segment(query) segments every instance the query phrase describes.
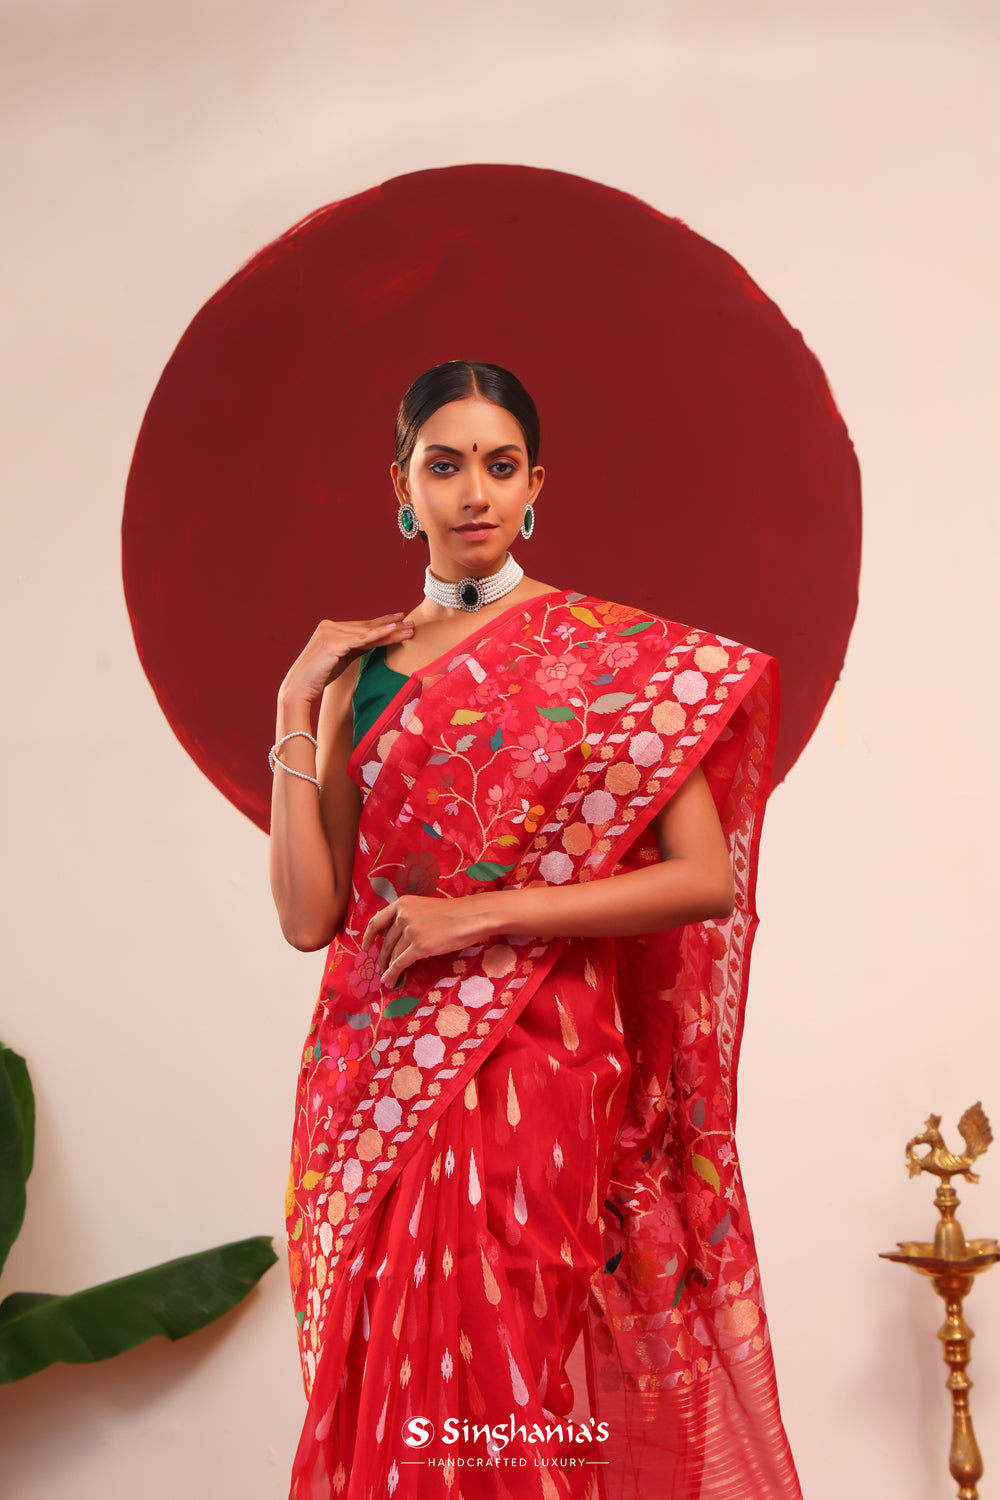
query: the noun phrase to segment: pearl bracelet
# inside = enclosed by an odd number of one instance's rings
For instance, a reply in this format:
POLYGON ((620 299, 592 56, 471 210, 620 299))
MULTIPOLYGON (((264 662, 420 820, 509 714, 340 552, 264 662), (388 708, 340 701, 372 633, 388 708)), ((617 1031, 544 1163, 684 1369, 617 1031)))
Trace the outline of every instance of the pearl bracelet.
POLYGON ((279 766, 287 773, 299 778, 312 782, 320 793, 322 789, 320 783, 317 778, 296 770, 283 762, 280 758, 278 753, 283 745, 292 738, 299 737, 305 737, 310 741, 314 748, 318 750, 318 741, 312 734, 306 731, 293 731, 280 739, 271 749, 268 754, 268 761, 273 774, 275 766, 279 766))

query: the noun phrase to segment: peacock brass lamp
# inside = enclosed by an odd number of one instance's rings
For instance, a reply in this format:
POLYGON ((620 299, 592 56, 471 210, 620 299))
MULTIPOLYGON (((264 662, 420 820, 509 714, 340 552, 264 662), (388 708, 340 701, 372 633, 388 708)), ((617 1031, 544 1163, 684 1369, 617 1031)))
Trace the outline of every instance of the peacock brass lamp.
POLYGON ((938 1334, 949 1373, 946 1383, 952 1398, 951 1476, 958 1482, 958 1500, 978 1500, 978 1483, 983 1473, 983 1463, 974 1432, 969 1404, 972 1383, 966 1372, 973 1333, 963 1319, 963 1302, 973 1286, 975 1277, 1000 1259, 1000 1247, 995 1239, 967 1240, 955 1215, 959 1200, 950 1179, 958 1174, 974 1184, 980 1178, 971 1169, 973 1162, 986 1151, 993 1138, 989 1121, 979 1102, 964 1112, 958 1127, 967 1148, 961 1156, 948 1151, 939 1131, 941 1116, 929 1115, 923 1132, 906 1143, 906 1159, 911 1177, 927 1171, 940 1178, 934 1201, 940 1212, 933 1243, 900 1242, 896 1251, 881 1253, 884 1258, 904 1263, 931 1279, 946 1308, 945 1321, 938 1334), (919 1146, 929 1147, 924 1155, 916 1153, 919 1146))

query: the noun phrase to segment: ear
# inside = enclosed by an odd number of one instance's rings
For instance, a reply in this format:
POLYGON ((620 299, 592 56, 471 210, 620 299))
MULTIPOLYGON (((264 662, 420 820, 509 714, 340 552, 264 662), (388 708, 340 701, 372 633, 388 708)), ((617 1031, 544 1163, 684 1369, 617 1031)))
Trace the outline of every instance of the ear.
POLYGON ((395 493, 400 504, 410 503, 411 499, 408 477, 398 462, 394 461, 389 469, 395 493))
POLYGON ((528 497, 528 502, 534 504, 538 494, 542 487, 545 475, 545 471, 543 466, 537 465, 532 468, 529 484, 528 497))

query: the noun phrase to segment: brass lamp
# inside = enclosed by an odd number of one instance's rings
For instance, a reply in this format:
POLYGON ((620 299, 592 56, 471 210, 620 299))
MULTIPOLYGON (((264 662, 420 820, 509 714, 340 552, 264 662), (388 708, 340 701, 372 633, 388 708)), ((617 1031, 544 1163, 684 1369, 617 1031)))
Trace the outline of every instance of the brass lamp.
POLYGON ((974 1432, 969 1405, 972 1383, 966 1372, 973 1333, 963 1318, 963 1300, 971 1290, 975 1277, 1000 1258, 1000 1249, 995 1239, 967 1240, 955 1214, 959 1199, 951 1184, 951 1176, 960 1175, 970 1182, 978 1182, 978 1175, 970 1170, 973 1162, 983 1154, 993 1139, 990 1124, 979 1102, 965 1112, 958 1124, 967 1148, 963 1155, 949 1153, 939 1131, 941 1116, 929 1115, 923 1132, 907 1142, 906 1157, 911 1177, 927 1170, 941 1178, 934 1200, 940 1214, 933 1243, 900 1242, 896 1251, 882 1253, 884 1258, 904 1263, 930 1278, 946 1306, 946 1319, 938 1334, 949 1373, 946 1383, 952 1398, 951 1476, 958 1482, 958 1500, 978 1500, 978 1482, 983 1473, 983 1463, 974 1432), (924 1145, 930 1149, 923 1155, 917 1155, 916 1147, 924 1145))

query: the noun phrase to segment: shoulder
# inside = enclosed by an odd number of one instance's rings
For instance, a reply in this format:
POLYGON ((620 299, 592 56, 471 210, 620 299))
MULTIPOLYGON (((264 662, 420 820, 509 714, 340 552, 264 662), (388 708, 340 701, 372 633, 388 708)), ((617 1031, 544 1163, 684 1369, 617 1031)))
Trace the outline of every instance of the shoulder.
POLYGON ((515 598, 515 602, 527 601, 546 594, 558 594, 567 592, 556 585, 531 578, 525 577, 522 582, 519 593, 515 598))
POLYGON ((615 635, 634 637, 637 645, 641 636, 658 641, 671 653, 689 655, 704 652, 713 660, 733 662, 742 657, 767 658, 767 654, 745 643, 703 626, 695 625, 663 616, 643 607, 590 596, 571 594, 566 597, 571 612, 586 610, 615 635))

